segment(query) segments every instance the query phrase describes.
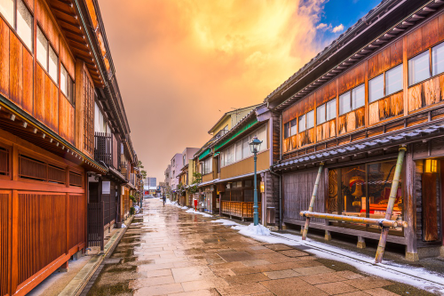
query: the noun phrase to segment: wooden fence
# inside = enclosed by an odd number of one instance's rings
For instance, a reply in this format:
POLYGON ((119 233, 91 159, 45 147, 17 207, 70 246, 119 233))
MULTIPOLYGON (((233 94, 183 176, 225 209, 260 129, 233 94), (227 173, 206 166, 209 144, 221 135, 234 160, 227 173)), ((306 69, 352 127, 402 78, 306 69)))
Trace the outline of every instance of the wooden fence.
MULTIPOLYGON (((253 202, 249 202, 227 201, 222 201, 221 208, 222 215, 223 214, 238 217, 244 219, 248 219, 253 218, 254 209, 253 208, 254 203, 253 202)), ((259 218, 261 218, 261 204, 259 201, 258 206, 259 218)))

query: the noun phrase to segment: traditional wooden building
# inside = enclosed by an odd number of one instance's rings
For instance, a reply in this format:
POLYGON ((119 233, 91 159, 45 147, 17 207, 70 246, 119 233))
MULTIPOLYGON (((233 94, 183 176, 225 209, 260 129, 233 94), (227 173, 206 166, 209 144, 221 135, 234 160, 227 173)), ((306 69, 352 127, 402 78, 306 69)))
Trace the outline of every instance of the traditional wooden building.
POLYGON ((87 216, 89 189, 88 176, 102 176, 108 173, 108 167, 94 158, 94 103, 101 98, 109 103, 111 111, 110 128, 117 133, 131 155, 133 150, 130 144, 129 131, 122 102, 116 98, 118 89, 111 59, 99 13, 97 2, 92 0, 0 0, 0 295, 24 295, 62 265, 67 269, 69 257, 87 247, 87 216))
POLYGON ((271 125, 280 123, 268 109, 265 104, 249 107, 249 112, 245 113, 243 118, 238 118, 235 124, 212 139, 195 154, 195 161, 202 176, 199 195, 207 211, 221 214, 242 219, 253 219, 253 213, 254 181, 253 183, 254 167, 253 153, 251 153, 249 144, 255 135, 263 142, 257 157, 257 171, 259 210, 259 216, 264 218, 262 224, 276 224, 277 194, 274 189, 277 184, 277 177, 272 175, 269 169, 275 160, 271 143, 273 138, 271 125))
MULTIPOLYGON (((273 130, 280 138, 273 145, 279 159, 272 168, 280 175, 279 199, 282 209, 279 216, 284 226, 302 226, 306 222, 299 212, 308 210, 314 183, 321 163, 325 164, 320 183, 314 211, 356 217, 383 219, 385 215, 399 147, 407 148, 403 164, 400 185, 397 191, 391 219, 406 222, 406 227, 391 228, 387 241, 406 246, 406 259, 415 260, 422 256, 439 255, 439 249, 443 242, 443 181, 441 172, 444 153, 444 120, 444 1, 401 1, 389 0, 383 1, 268 96, 265 101, 274 114, 280 118, 280 124, 273 130)), ((358 237, 358 247, 365 247, 365 239, 379 239, 380 231, 379 226, 335 222, 318 219, 311 219, 310 229, 316 228, 326 232, 326 239, 337 233, 358 237)))

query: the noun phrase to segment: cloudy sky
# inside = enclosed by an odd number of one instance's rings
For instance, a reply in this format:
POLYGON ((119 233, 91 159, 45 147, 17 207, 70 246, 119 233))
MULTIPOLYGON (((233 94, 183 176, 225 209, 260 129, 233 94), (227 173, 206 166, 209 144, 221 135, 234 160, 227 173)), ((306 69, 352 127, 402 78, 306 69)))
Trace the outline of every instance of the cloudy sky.
POLYGON ((149 175, 163 181, 163 173, 174 154, 182 152, 185 147, 200 147, 211 137, 206 133, 224 113, 233 109, 260 103, 271 92, 333 40, 380 2, 377 0, 179 0, 108 0, 99 2, 120 87, 132 133, 132 140, 139 158, 143 163, 149 175))

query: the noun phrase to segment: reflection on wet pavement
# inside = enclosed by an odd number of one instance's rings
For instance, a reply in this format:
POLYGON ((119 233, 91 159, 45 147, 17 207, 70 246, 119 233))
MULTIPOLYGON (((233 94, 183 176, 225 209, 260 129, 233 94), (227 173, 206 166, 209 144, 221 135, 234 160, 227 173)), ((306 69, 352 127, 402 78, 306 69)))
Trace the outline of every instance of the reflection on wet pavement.
POLYGON ((397 295, 408 290, 410 295, 429 295, 428 293, 400 284, 362 274, 351 266, 324 259, 318 259, 303 250, 281 244, 265 244, 241 235, 229 227, 209 222, 213 219, 187 213, 174 206, 162 206, 162 202, 156 198, 145 201, 142 217, 136 217, 111 257, 107 259, 106 264, 88 295, 240 295, 297 295, 301 294, 322 295, 397 295))

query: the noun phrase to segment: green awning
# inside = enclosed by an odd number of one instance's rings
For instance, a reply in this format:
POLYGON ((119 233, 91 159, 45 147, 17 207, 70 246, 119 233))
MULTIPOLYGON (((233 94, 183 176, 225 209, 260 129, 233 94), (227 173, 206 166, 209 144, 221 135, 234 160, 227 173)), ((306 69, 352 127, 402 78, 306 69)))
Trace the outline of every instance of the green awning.
POLYGON ((200 160, 203 159, 203 158, 211 153, 211 148, 207 148, 209 149, 206 149, 203 153, 199 155, 198 159, 200 160))
POLYGON ((258 118, 255 118, 239 130, 233 135, 229 138, 221 142, 214 147, 214 151, 216 151, 218 150, 230 142, 238 136, 251 128, 258 122, 257 119, 258 118))

